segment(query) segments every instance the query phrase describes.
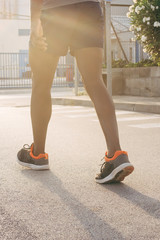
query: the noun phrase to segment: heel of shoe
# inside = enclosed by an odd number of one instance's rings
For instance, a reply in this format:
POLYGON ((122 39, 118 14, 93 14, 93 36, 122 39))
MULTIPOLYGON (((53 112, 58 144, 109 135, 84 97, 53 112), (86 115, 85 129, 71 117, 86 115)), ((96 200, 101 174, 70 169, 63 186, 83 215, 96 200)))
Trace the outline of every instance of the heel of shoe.
POLYGON ((126 167, 118 173, 117 173, 115 177, 115 181, 119 182, 124 180, 125 177, 129 175, 134 171, 134 167, 132 166, 128 166, 126 167))

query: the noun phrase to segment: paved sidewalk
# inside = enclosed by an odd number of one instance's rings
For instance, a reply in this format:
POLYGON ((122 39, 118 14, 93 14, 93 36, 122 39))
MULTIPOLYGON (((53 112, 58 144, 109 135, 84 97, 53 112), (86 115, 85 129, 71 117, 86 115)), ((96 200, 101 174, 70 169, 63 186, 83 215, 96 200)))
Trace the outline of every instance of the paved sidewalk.
MULTIPOLYGON (((155 98, 150 97, 146 97, 128 96, 113 96, 113 99, 115 104, 115 108, 120 110, 124 110, 140 112, 144 112, 160 114, 160 97, 153 97, 155 98)), ((88 96, 67 96, 63 97, 53 97, 52 100, 52 104, 56 104, 71 105, 90 106, 93 106, 93 104, 88 96)))
MULTIPOLYGON (((121 95, 117 96, 113 96, 113 98, 115 105, 116 109, 140 112, 146 112, 151 113, 160 114, 160 97, 148 97, 128 96, 121 95)), ((58 90, 52 90, 52 104, 55 105, 72 105, 89 106, 93 106, 93 104, 88 96, 84 95, 79 96, 75 96, 74 92, 72 89, 68 89, 62 90, 62 92, 59 88, 58 90)), ((29 106, 30 104, 31 89, 26 90, 23 90, 19 89, 17 90, 1 90, 0 93, 0 106, 17 106, 15 107, 29 106)))

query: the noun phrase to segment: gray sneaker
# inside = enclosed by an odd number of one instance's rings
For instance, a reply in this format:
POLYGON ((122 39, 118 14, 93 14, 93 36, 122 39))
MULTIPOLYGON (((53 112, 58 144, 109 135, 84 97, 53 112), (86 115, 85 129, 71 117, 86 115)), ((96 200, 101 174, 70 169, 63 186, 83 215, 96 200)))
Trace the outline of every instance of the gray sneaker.
POLYGON ((96 175, 95 181, 98 183, 107 183, 120 182, 124 180, 124 178, 133 172, 134 168, 133 166, 129 161, 127 152, 123 151, 116 151, 113 157, 112 158, 108 158, 106 153, 105 157, 105 161, 101 166, 100 173, 96 175))
POLYGON ((35 170, 47 170, 49 169, 48 158, 48 154, 39 154, 38 156, 34 156, 33 153, 33 143, 30 147, 28 144, 25 144, 22 149, 18 152, 17 157, 17 162, 21 165, 29 168, 35 170))

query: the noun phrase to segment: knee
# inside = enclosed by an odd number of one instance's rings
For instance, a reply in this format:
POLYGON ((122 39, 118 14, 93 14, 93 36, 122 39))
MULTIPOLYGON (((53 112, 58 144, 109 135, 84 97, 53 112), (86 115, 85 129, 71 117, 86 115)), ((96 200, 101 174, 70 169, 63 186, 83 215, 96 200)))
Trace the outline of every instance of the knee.
POLYGON ((47 78, 47 76, 42 76, 44 75, 36 74, 38 75, 33 75, 32 80, 32 91, 39 93, 49 93, 51 89, 52 85, 52 80, 47 78))
POLYGON ((104 87, 105 89, 105 86, 103 82, 102 78, 91 78, 93 79, 84 81, 85 86, 86 90, 88 93, 89 94, 98 93, 96 92, 101 92, 104 87))
POLYGON ((32 85, 32 96, 37 96, 45 98, 43 97, 49 97, 50 95, 50 93, 51 87, 45 84, 43 84, 39 82, 33 82, 32 85))

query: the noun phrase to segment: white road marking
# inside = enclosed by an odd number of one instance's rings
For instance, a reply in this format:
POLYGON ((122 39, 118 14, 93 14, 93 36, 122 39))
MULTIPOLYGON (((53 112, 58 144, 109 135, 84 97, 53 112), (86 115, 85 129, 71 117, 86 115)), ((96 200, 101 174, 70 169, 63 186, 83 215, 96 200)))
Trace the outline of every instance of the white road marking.
POLYGON ((142 124, 128 125, 131 127, 141 128, 145 129, 152 128, 160 128, 160 123, 144 123, 146 124, 142 124))
POLYGON ((87 114, 73 115, 65 115, 66 117, 71 118, 81 118, 92 117, 96 117, 97 116, 96 113, 85 113, 87 114))
POLYGON ((0 99, 14 99, 23 98, 21 99, 27 98, 31 98, 31 95, 0 95, 0 99))
MULTIPOLYGON (((120 118, 117 117, 117 121, 119 122, 128 121, 133 121, 146 120, 155 119, 159 119, 160 117, 156 116, 147 116, 143 117, 132 117, 122 118, 124 117, 120 118)), ((99 121, 95 119, 95 120, 92 121, 99 121)))
POLYGON ((84 109, 84 107, 82 106, 62 106, 52 105, 52 109, 55 110, 53 109, 57 110, 70 109, 84 109))
MULTIPOLYGON (((74 109, 79 109, 84 111, 85 112, 95 112, 95 109, 93 108, 88 108, 79 106, 75 107, 76 106, 72 107, 62 107, 64 106, 60 107, 56 106, 55 108, 53 105, 52 109, 55 113, 54 109, 55 110, 59 113, 61 110, 67 110, 67 112, 79 112, 76 110, 71 110, 74 109)), ((135 114, 134 112, 124 111, 116 111, 116 115, 120 115, 131 114, 135 114)))
POLYGON ((135 112, 127 111, 116 111, 116 115, 122 115, 131 114, 135 114, 135 112))
MULTIPOLYGON (((76 106, 72 107, 66 107, 62 106, 60 107, 56 106, 55 108, 54 106, 52 107, 53 113, 76 113, 73 115, 65 115, 65 117, 73 118, 80 117, 97 116, 94 108, 88 108, 79 106, 75 107, 76 106), (84 114, 80 115, 78 114, 77 116, 77 113, 82 113, 84 112, 89 113, 93 112, 95 114, 84 114)), ((123 115, 128 114, 132 114, 135 112, 125 111, 116 111, 116 115, 123 115)))
MULTIPOLYGON (((66 113, 64 114, 69 113, 80 113, 87 112, 85 113, 92 112, 96 112, 94 110, 88 109, 80 109, 76 110, 77 109, 73 110, 68 110, 64 111, 66 110, 60 111, 54 111, 53 109, 53 113, 66 113)), ((79 117, 79 115, 69 115, 66 117, 71 117, 69 116, 73 117, 71 116, 78 117, 79 117)))
MULTIPOLYGON (((160 128, 160 115, 158 114, 149 114, 136 112, 132 111, 128 111, 116 110, 117 121, 120 122, 135 121, 135 124, 128 124, 129 127, 139 128, 143 129, 156 128, 160 128), (159 123, 154 122, 150 123, 146 123, 138 124, 138 121, 143 121, 147 120, 157 120, 158 122, 159 123), (134 113, 134 117, 133 115, 134 113), (137 124, 136 122, 137 120, 137 124)), ((52 105, 53 114, 55 114, 62 113, 64 117, 73 118, 73 119, 80 118, 88 118, 90 121, 99 122, 94 108, 79 106, 72 106, 56 105, 52 105)), ((20 109, 24 111, 30 111, 30 107, 25 107, 20 109)), ((8 109, 12 109, 10 108, 8 107, 8 109)), ((3 108, 0 109, 2 111, 3 108)))
POLYGON ((130 121, 145 120, 156 119, 160 118, 160 117, 156 116, 146 116, 144 117, 133 117, 121 118, 117 118, 118 123, 119 122, 126 121, 130 121))

